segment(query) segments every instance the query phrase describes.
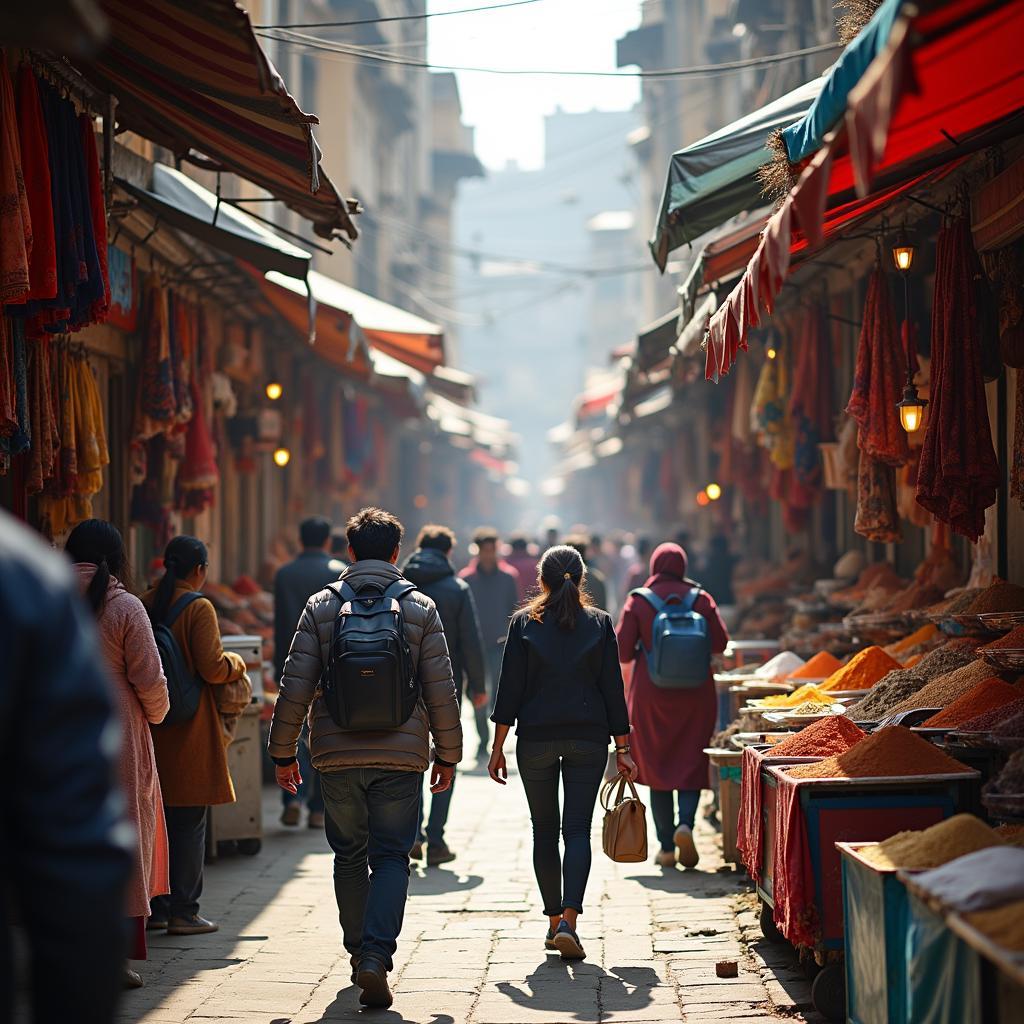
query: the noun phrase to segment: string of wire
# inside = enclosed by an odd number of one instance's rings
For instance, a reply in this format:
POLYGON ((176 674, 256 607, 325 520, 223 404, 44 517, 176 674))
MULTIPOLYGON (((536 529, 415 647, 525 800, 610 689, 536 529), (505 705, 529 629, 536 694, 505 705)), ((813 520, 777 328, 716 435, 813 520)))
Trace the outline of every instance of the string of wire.
POLYGON ((468 14, 522 6, 539 2, 541 0, 507 0, 507 2, 445 11, 438 11, 415 14, 391 16, 344 21, 326 21, 256 25, 252 27, 257 30, 300 28, 333 28, 356 27, 375 24, 421 20, 434 17, 468 14))

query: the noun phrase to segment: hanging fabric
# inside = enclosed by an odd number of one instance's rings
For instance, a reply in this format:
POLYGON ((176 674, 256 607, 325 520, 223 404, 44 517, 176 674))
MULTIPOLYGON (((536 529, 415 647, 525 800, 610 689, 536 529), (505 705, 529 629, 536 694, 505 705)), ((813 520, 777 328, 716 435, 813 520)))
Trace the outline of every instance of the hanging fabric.
POLYGON ((157 275, 153 272, 147 279, 144 296, 145 324, 136 403, 134 434, 136 440, 142 441, 169 430, 175 420, 177 407, 174 384, 169 332, 168 296, 157 275))
POLYGON ((832 342, 826 310, 823 304, 816 304, 805 316, 789 408, 794 437, 793 478, 789 496, 790 503, 799 507, 810 507, 819 499, 823 485, 823 465, 819 444, 831 440, 833 427, 832 388, 832 342))
POLYGON ((13 88, 7 68, 5 54, 0 49, 0 304, 22 302, 28 293, 30 280, 30 264, 33 242, 31 215, 22 167, 20 143, 18 138, 16 105, 13 88))
POLYGON ((1013 445, 1009 470, 1010 494, 1014 497, 1024 506, 1024 369, 1016 369, 1015 374, 1016 379, 1013 445))
POLYGON ((191 386, 193 412, 186 429, 184 458, 178 471, 178 485, 180 493, 179 507, 187 514, 197 515, 213 504, 214 498, 213 490, 219 482, 219 472, 216 460, 216 447, 208 425, 199 388, 194 375, 191 386))
POLYGON ((978 308, 975 276, 983 273, 971 242, 970 229, 966 216, 960 216, 941 229, 937 240, 931 351, 931 407, 918 476, 917 502, 959 533, 975 542, 985 529, 984 510, 995 503, 1000 474, 997 457, 993 448, 981 362, 983 318, 978 308))
POLYGON ((86 175, 85 182, 89 208, 89 222, 92 232, 97 261, 96 265, 97 279, 93 281, 88 293, 88 305, 83 311, 84 323, 103 323, 108 317, 111 298, 108 262, 108 248, 105 204, 93 120, 83 112, 78 118, 82 142, 83 159, 86 175))
POLYGON ((51 343, 44 339, 32 346, 28 369, 28 377, 31 445, 29 466, 26 481, 26 490, 29 495, 39 493, 48 479, 55 474, 56 458, 60 443, 55 406, 51 368, 51 343))
POLYGON ((857 484, 857 502, 854 531, 872 541, 882 543, 900 542, 902 535, 897 507, 896 476, 895 467, 875 459, 862 450, 860 455, 857 484))

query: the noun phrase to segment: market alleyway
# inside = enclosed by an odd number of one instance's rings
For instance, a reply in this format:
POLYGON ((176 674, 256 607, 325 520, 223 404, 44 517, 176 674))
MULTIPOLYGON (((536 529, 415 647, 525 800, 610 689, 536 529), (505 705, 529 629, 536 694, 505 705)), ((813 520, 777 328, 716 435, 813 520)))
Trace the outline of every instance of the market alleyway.
POLYGON ((202 911, 221 923, 220 933, 186 940, 152 935, 150 962, 141 965, 148 987, 125 995, 119 1019, 147 1024, 308 1024, 365 1020, 389 1024, 567 1024, 578 1022, 738 1021, 755 1024, 777 1019, 818 1020, 809 1006, 809 986, 792 962, 792 954, 761 941, 747 888, 731 870, 721 871, 715 832, 702 823, 699 844, 706 871, 664 873, 652 865, 615 865, 601 855, 596 817, 594 870, 588 891, 590 905, 580 924, 589 959, 571 967, 541 947, 545 921, 538 913, 532 873, 529 817, 518 777, 502 792, 478 769, 459 774, 448 841, 460 854, 456 862, 439 869, 416 869, 396 966, 394 1007, 389 1011, 360 1011, 341 944, 331 881, 331 859, 322 833, 279 827, 277 793, 266 791, 266 836, 260 856, 226 858, 208 867, 202 911), (715 960, 739 959, 738 979, 716 979, 715 960))

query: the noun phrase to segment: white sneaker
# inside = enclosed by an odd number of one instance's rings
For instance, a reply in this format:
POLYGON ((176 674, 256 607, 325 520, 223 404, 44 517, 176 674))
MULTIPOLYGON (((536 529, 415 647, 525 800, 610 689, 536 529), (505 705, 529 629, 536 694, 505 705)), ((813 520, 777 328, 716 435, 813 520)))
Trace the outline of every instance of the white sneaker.
POLYGON ((685 825, 680 825, 674 833, 674 843, 676 847, 678 863, 685 868, 695 868, 699 862, 699 855, 693 838, 692 829, 685 825))

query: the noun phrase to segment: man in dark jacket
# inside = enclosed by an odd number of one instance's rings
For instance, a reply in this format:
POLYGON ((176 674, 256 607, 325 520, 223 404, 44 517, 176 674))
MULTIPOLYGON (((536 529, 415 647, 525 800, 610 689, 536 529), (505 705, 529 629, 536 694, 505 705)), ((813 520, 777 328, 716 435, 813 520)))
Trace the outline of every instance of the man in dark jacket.
MULTIPOLYGON (((487 708, 486 672, 481 632, 473 594, 468 584, 457 577, 448 556, 457 542, 454 533, 445 526, 429 525, 420 530, 416 549, 403 565, 403 575, 435 602, 443 626, 451 661, 457 694, 461 703, 464 686, 475 708, 487 708)), ((453 786, 432 798, 428 823, 412 853, 414 859, 422 859, 422 842, 427 840, 427 866, 435 866, 453 861, 455 856, 444 841, 444 830, 448 817, 454 784, 453 778, 453 786)))
MULTIPOLYGON (((278 570, 274 583, 274 644, 275 678, 280 681, 289 647, 301 616, 310 597, 338 578, 341 571, 328 551, 331 535, 331 523, 320 515, 303 519, 299 527, 302 550, 296 558, 278 570)), ((282 824, 291 828, 300 825, 302 804, 308 807, 308 828, 321 829, 325 823, 322 791, 319 775, 311 766, 308 745, 308 735, 304 732, 299 748, 299 763, 304 782, 296 796, 282 789, 282 824)))
POLYGON ((0 794, 0 861, 5 867, 0 886, 0 1021, 10 1021, 13 1014, 12 922, 19 919, 29 950, 28 994, 31 1018, 37 1024, 106 1024, 113 1019, 121 987, 125 953, 124 888, 132 869, 134 837, 122 814, 115 778, 118 721, 95 639, 93 622, 81 605, 67 564, 0 510, 0 735, 5 739, 5 755, 17 778, 0 794))
MULTIPOLYGON (((496 688, 501 667, 502 653, 511 618, 519 603, 519 577, 517 571, 498 556, 498 532, 489 526, 477 529, 473 538, 477 551, 476 558, 459 574, 469 585, 474 597, 483 636, 490 692, 496 688)), ((486 705, 476 709, 476 722, 479 740, 478 760, 487 760, 490 730, 486 705)))
POLYGON ((591 545, 591 538, 583 533, 566 538, 565 544, 573 548, 581 555, 587 570, 585 583, 585 587, 592 599, 594 606, 601 610, 610 612, 607 580, 605 576, 592 562, 588 557, 591 545))

